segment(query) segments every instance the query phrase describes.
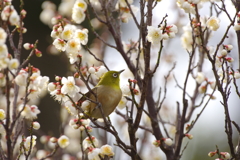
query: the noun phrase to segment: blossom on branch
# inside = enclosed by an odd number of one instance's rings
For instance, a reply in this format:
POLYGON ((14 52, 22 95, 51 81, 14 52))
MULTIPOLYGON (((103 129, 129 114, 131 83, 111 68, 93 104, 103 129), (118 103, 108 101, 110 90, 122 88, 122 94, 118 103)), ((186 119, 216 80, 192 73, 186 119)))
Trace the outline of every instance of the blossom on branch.
POLYGON ((36 139, 38 138, 34 135, 31 136, 29 136, 25 139, 24 140, 24 146, 27 151, 31 150, 30 149, 30 146, 32 150, 33 148, 36 144, 36 139))
POLYGON ((37 115, 41 112, 40 111, 36 105, 31 105, 31 106, 26 104, 25 107, 23 104, 19 106, 19 111, 23 111, 21 112, 21 116, 29 120, 32 120, 37 119, 37 115))
POLYGON ((63 135, 59 138, 58 137, 58 141, 57 141, 59 146, 62 148, 65 148, 70 144, 69 139, 67 136, 63 135))
POLYGON ((163 38, 162 34, 162 30, 159 28, 151 26, 147 26, 148 33, 147 36, 147 40, 153 44, 159 44, 160 42, 163 38))
POLYGON ((80 89, 79 87, 75 85, 75 82, 74 77, 70 76, 67 78, 63 77, 61 81, 61 82, 63 85, 61 89, 61 93, 66 94, 67 94, 72 97, 75 97, 76 93, 77 93, 81 90, 80 89))
POLYGON ((209 18, 206 23, 207 26, 210 30, 215 31, 220 27, 220 19, 214 16, 213 16, 209 18))
POLYGON ((100 149, 100 154, 104 156, 109 156, 110 157, 114 156, 114 153, 112 147, 109 145, 103 145, 100 149))

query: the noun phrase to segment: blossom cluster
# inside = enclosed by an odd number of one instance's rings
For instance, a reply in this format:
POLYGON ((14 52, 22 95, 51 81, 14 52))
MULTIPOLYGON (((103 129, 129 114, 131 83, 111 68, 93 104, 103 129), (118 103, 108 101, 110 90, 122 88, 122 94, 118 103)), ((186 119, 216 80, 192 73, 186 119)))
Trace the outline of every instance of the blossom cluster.
POLYGON ((90 137, 86 137, 83 141, 83 146, 84 150, 88 149, 88 156, 89 160, 98 160, 102 159, 99 157, 106 157, 104 156, 113 157, 114 155, 114 153, 112 147, 109 145, 104 145, 99 148, 97 148, 99 144, 99 143, 96 137, 92 136, 90 137))
POLYGON ((82 49, 82 45, 86 45, 88 41, 88 30, 84 28, 82 29, 78 29, 75 25, 67 24, 63 27, 62 27, 61 23, 59 23, 53 26, 53 30, 51 34, 51 37, 54 38, 53 45, 60 51, 66 51, 66 53, 69 59, 71 64, 75 63, 80 55, 81 49, 82 49))
POLYGON ((179 8, 183 9, 186 12, 184 13, 188 13, 195 14, 196 12, 195 6, 196 7, 198 7, 196 8, 201 9, 203 7, 203 3, 205 2, 209 2, 214 3, 221 1, 219 0, 177 0, 177 4, 179 8))
POLYGON ((133 1, 134 0, 129 0, 127 1, 129 5, 129 6, 127 4, 125 0, 119 0, 117 3, 115 8, 118 10, 119 10, 120 14, 120 18, 123 23, 128 23, 131 18, 132 20, 133 15, 132 15, 133 12, 134 16, 137 14, 137 13, 139 9, 136 6, 132 5, 133 1), (130 6, 130 8, 128 7, 130 6), (131 10, 132 12, 131 14, 131 10))
MULTIPOLYGON (((191 25, 189 24, 183 27, 183 33, 181 37, 181 40, 183 48, 189 51, 192 51, 193 38, 195 39, 195 43, 201 46, 202 42, 200 35, 201 34, 200 29, 202 30, 202 34, 206 28, 210 30, 211 31, 217 31, 220 26, 220 19, 214 16, 208 17, 203 16, 201 17, 200 18, 200 22, 195 18, 192 19, 191 24, 191 25)), ((205 31, 204 33, 206 33, 205 31)))
POLYGON ((79 95, 80 88, 75 84, 75 80, 74 77, 70 76, 66 78, 67 77, 62 77, 56 76, 55 79, 58 82, 50 82, 48 85, 48 91, 51 93, 49 94, 55 98, 55 100, 56 100, 60 102, 65 102, 69 101, 69 97, 75 99, 73 98, 78 99, 80 98, 80 93, 79 95))
POLYGON ((161 25, 160 27, 148 26, 147 27, 148 32, 147 36, 147 40, 153 44, 155 45, 159 45, 160 41, 164 39, 165 40, 169 39, 170 38, 174 38, 176 33, 178 32, 178 30, 176 26, 174 25, 161 25))
MULTIPOLYGON (((0 27, 0 69, 10 68, 8 69, 13 70, 14 70, 18 68, 19 64, 19 61, 15 58, 14 58, 10 55, 8 53, 8 49, 6 44, 7 34, 4 29, 0 27)), ((5 85, 3 78, 4 80, 4 77, 0 77, 1 78, 0 83, 1 83, 0 86, 4 86, 5 85), (3 81, 1 81, 2 79, 3 81)))

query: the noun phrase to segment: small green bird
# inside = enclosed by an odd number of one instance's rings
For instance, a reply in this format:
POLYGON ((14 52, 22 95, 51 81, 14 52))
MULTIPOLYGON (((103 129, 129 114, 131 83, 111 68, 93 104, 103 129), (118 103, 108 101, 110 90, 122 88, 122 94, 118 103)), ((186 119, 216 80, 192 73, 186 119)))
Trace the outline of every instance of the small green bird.
POLYGON ((95 101, 93 102, 90 102, 88 107, 86 108, 89 108, 89 115, 94 118, 103 118, 100 108, 95 102, 98 102, 101 103, 101 106, 105 117, 111 114, 117 106, 120 101, 122 96, 122 92, 119 85, 120 79, 120 74, 125 70, 120 70, 122 71, 109 71, 104 74, 101 78, 97 85, 90 91, 85 94, 80 100, 82 102, 85 100, 89 99, 93 101, 95 101), (96 94, 96 98, 95 96, 96 94))

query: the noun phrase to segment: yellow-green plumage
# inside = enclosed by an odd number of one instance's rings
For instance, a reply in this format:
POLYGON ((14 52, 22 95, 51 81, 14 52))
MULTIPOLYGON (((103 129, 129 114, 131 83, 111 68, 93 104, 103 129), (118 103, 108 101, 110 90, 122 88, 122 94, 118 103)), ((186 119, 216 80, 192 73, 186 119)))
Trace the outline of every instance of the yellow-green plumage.
MULTIPOLYGON (((109 71, 104 74, 101 78, 98 84, 89 92, 85 94, 85 97, 87 97, 92 100, 101 104, 104 115, 105 116, 107 116, 111 114, 117 106, 120 101, 122 96, 122 92, 119 85, 120 80, 119 75, 120 77, 120 73, 124 70, 120 71, 109 71), (96 94, 97 98, 97 100, 94 95, 92 92, 94 92, 96 94)), ((102 118, 102 114, 100 109, 100 105, 98 108, 96 103, 90 102, 90 104, 89 115, 95 118, 102 118)), ((86 98, 82 97, 81 100, 85 100, 86 98)))

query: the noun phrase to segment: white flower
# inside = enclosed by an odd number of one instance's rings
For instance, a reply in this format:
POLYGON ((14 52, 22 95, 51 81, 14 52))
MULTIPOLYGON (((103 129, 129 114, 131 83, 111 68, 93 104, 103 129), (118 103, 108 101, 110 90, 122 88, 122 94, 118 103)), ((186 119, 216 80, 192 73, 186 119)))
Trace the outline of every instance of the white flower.
POLYGON ((75 94, 80 91, 79 87, 75 85, 75 82, 74 77, 70 76, 67 78, 63 77, 61 81, 63 85, 61 89, 61 91, 63 94, 67 94, 72 97, 75 97, 75 94))
POLYGON ((148 41, 154 44, 159 44, 163 37, 162 36, 162 30, 159 28, 158 28, 151 26, 147 26, 148 33, 147 36, 148 41))
POLYGON ((105 73, 109 70, 105 69, 107 68, 103 66, 100 66, 97 71, 96 73, 95 73, 98 78, 102 77, 104 74, 105 73))
POLYGON ((79 60, 79 56, 78 58, 79 54, 80 56, 79 51, 75 51, 77 52, 68 52, 66 53, 69 59, 70 64, 74 64, 75 62, 79 60))
POLYGON ((3 125, 3 124, 0 123, 0 134, 3 136, 5 136, 6 133, 5 128, 3 125))
POLYGON ((2 109, 0 109, 0 120, 4 120, 6 116, 5 113, 6 112, 2 109))
POLYGON ((73 5, 74 7, 75 0, 62 0, 58 8, 58 10, 59 14, 65 17, 71 17, 72 11, 73 5))
POLYGON ((70 142, 69 143, 69 138, 67 136, 63 135, 58 139, 58 145, 62 148, 64 148, 68 146, 70 142))
POLYGON ((78 38, 79 39, 81 44, 86 45, 88 41, 88 29, 84 29, 80 30, 82 29, 77 29, 74 34, 74 38, 78 38))
POLYGON ((63 40, 59 38, 58 38, 54 40, 53 43, 53 44, 56 48, 57 49, 61 51, 65 51, 66 49, 66 42, 63 40))
POLYGON ((32 106, 28 105, 26 105, 24 106, 23 104, 19 106, 19 111, 23 111, 21 112, 21 116, 27 119, 32 120, 37 118, 37 114, 41 113, 40 112, 40 111, 36 105, 30 105, 32 106))
POLYGON ((7 67, 9 62, 9 58, 5 57, 1 57, 3 58, 0 58, 0 69, 8 68, 7 67))
POLYGON ((19 63, 18 59, 14 59, 16 58, 12 59, 11 59, 8 64, 8 67, 11 71, 13 69, 17 69, 19 65, 19 63))
POLYGON ((8 50, 6 44, 0 44, 0 58, 6 58, 8 55, 8 50))
POLYGON ((19 26, 20 21, 20 17, 16 11, 14 11, 10 14, 9 21, 11 25, 14 25, 19 26))
POLYGON ((88 112, 89 111, 90 103, 88 100, 86 100, 82 102, 81 107, 83 110, 83 111, 87 111, 88 112))
POLYGON ((122 109, 126 107, 127 99, 124 97, 122 97, 117 107, 120 109, 122 109))
POLYGON ((101 160, 99 156, 100 150, 99 148, 91 148, 89 152, 88 153, 88 159, 91 160, 101 160))
MULTIPOLYGON (((125 0, 118 0, 117 4, 116 5, 116 9, 119 9, 119 7, 127 7, 127 4, 125 0)), ((129 4, 132 4, 133 2, 133 0, 127 0, 129 4)))
POLYGON ((84 150, 90 147, 95 147, 93 148, 98 147, 98 140, 93 136, 91 136, 91 140, 89 137, 86 137, 83 141, 83 146, 84 150))
POLYGON ((38 138, 34 135, 30 136, 29 136, 25 139, 24 144, 24 146, 28 152, 30 149, 31 146, 31 150, 36 144, 36 140, 38 138))
POLYGON ((73 7, 72 16, 72 20, 76 22, 78 24, 82 23, 85 19, 86 15, 85 15, 84 11, 83 11, 80 9, 74 9, 73 7))
POLYGON ((36 79, 36 86, 39 92, 41 92, 47 89, 49 81, 49 77, 45 76, 38 76, 36 79))
POLYGON ((124 84, 126 85, 121 86, 121 88, 123 95, 127 95, 127 96, 131 94, 129 85, 128 84, 124 84))
POLYGON ((36 157, 37 159, 41 159, 47 156, 48 152, 47 154, 47 151, 43 150, 38 150, 36 153, 36 157))
MULTIPOLYGON (((129 8, 127 7, 125 8, 124 8, 121 10, 120 11, 122 12, 121 19, 123 23, 128 23, 129 20, 132 19, 132 15, 129 8)), ((132 5, 130 6, 132 11, 135 16, 138 11, 139 10, 137 6, 136 8, 134 5, 132 5)))
POLYGON ((200 94, 201 92, 202 94, 206 92, 206 88, 207 89, 205 85, 201 85, 203 86, 199 86, 198 90, 200 94))
POLYGON ((87 5, 85 1, 83 0, 76 0, 76 1, 73 7, 75 9, 85 11, 87 9, 87 5))
POLYGON ((185 26, 183 28, 184 32, 182 36, 181 37, 181 41, 183 48, 189 51, 192 51, 192 45, 193 41, 192 36, 192 31, 190 25, 185 26))
POLYGON ((7 34, 4 29, 0 27, 0 44, 2 44, 6 42, 7 34))
POLYGON ((112 147, 109 145, 103 145, 100 149, 100 154, 105 156, 105 155, 110 157, 114 156, 114 153, 112 147))
POLYGON ((195 79, 198 84, 201 84, 204 80, 205 82, 205 77, 203 73, 201 72, 199 72, 198 71, 197 76, 195 79))
POLYGON ((65 40, 70 40, 73 36, 75 28, 76 27, 74 27, 71 25, 66 25, 64 28, 64 29, 61 34, 61 38, 65 40))
POLYGON ((40 20, 45 24, 50 26, 52 25, 51 22, 52 17, 54 17, 56 12, 56 5, 53 3, 49 1, 44 1, 42 4, 42 9, 43 9, 41 13, 40 14, 40 20))
POLYGON ((22 86, 26 86, 27 84, 28 71, 27 73, 26 71, 22 69, 19 73, 15 78, 14 81, 17 85, 22 86))
POLYGON ((207 27, 212 30, 215 31, 220 27, 220 19, 214 16, 213 16, 209 18, 206 23, 207 27))
POLYGON ((234 25, 234 30, 236 31, 240 30, 240 23, 238 23, 234 25))
POLYGON ((67 42, 66 51, 66 52, 71 53, 78 53, 79 50, 80 52, 81 48, 81 47, 79 39, 74 38, 76 39, 71 39, 67 42))

